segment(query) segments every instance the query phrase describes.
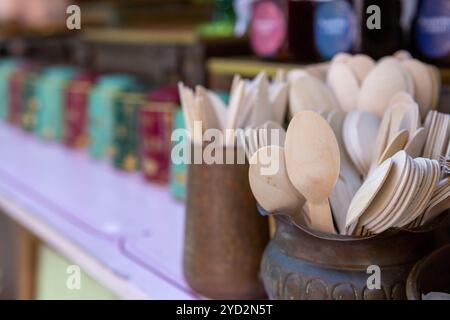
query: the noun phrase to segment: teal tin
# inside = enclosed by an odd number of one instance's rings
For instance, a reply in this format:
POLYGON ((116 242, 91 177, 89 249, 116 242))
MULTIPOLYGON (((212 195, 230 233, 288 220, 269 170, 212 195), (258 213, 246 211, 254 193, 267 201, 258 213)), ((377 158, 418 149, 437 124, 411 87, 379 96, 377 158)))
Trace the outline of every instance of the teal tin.
POLYGON ((10 78, 16 69, 19 63, 18 59, 2 59, 0 62, 0 98, 1 96, 0 103, 0 119, 4 121, 8 120, 10 98, 9 91, 9 84, 10 78))
POLYGON ((40 78, 34 82, 36 82, 35 88, 36 92, 37 106, 35 133, 39 136, 46 139, 58 141, 62 140, 64 132, 65 89, 76 73, 76 69, 68 66, 54 66, 46 69, 42 72, 40 78))
POLYGON ((38 108, 39 104, 37 96, 36 86, 39 81, 40 77, 37 73, 31 73, 23 79, 22 94, 22 102, 20 111, 21 115, 20 124, 22 128, 28 131, 34 131, 36 127, 37 120, 38 108))
MULTIPOLYGON (((187 164, 183 162, 179 161, 172 161, 171 165, 170 178, 170 190, 172 194, 176 199, 184 201, 186 198, 187 171, 187 164)), ((181 129, 185 129, 185 125, 184 116, 182 110, 178 109, 175 113, 173 125, 173 130, 181 129)), ((188 146, 188 137, 182 134, 178 141, 173 141, 173 146, 177 145, 182 146, 185 151, 188 146)), ((180 158, 175 160, 181 160, 180 158)))
POLYGON ((89 141, 90 139, 89 150, 90 155, 95 158, 99 158, 110 159, 114 157, 114 148, 115 112, 114 108, 116 107, 117 101, 123 92, 130 91, 137 87, 137 82, 136 78, 130 75, 122 74, 103 75, 98 81, 96 86, 91 90, 89 98, 88 123, 89 141))
POLYGON ((138 122, 139 108, 143 106, 147 103, 146 96, 144 93, 134 92, 123 92, 118 95, 114 109, 114 128, 113 164, 116 168, 128 171, 134 171, 139 169, 139 149, 138 126, 138 122))

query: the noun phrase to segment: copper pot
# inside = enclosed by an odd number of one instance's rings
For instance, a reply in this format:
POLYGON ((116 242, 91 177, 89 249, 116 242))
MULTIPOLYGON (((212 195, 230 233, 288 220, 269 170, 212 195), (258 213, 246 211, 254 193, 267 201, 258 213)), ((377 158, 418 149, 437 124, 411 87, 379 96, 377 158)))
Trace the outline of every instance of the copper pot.
POLYGON ((411 271, 407 280, 406 292, 409 300, 421 300, 421 295, 431 292, 443 292, 450 293, 450 244, 447 244, 432 253, 418 262, 411 271))
MULTIPOLYGON (((256 209, 256 202, 251 192, 248 180, 248 164, 190 164, 188 170, 187 207, 184 256, 184 272, 187 281, 192 288, 204 296, 219 299, 257 299, 266 297, 262 283, 259 277, 259 268, 263 251, 269 239, 267 218, 260 216, 256 209)), ((222 149, 226 152, 231 149, 222 149)))
MULTIPOLYGON (((285 215, 276 214, 277 227, 276 232, 265 251, 261 267, 261 273, 265 287, 270 299, 357 299, 361 300, 384 299, 406 299, 405 286, 409 271, 416 262, 435 248, 434 234, 439 222, 417 231, 399 229, 391 230, 379 235, 362 238, 326 234, 309 229, 285 215), (367 268, 373 265, 378 266, 380 271, 380 289, 373 289, 368 279, 374 273, 367 268)), ((261 214, 266 214, 264 210, 260 209, 261 214)))

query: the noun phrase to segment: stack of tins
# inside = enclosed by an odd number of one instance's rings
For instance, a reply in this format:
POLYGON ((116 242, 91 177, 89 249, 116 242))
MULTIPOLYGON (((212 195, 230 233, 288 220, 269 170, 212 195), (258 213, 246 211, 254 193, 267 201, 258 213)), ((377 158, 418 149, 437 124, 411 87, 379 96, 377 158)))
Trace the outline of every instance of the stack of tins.
POLYGON ((144 94, 133 92, 122 92, 118 97, 114 111, 115 130, 114 131, 114 154, 113 161, 115 167, 127 171, 133 171, 139 169, 139 157, 138 120, 138 112, 140 107, 146 105, 146 98, 144 94))
POLYGON ((36 86, 36 95, 38 103, 37 121, 35 128, 35 133, 40 137, 51 140, 62 141, 64 133, 65 94, 67 86, 76 74, 76 70, 72 67, 62 66, 55 66, 45 69, 36 86))
POLYGON ((88 146, 89 142, 87 126, 88 112, 89 93, 95 82, 98 76, 96 73, 88 72, 81 72, 75 76, 73 80, 68 85, 66 93, 66 108, 64 113, 65 119, 63 143, 70 148, 83 148, 88 146))
POLYGON ((133 90, 137 85, 137 81, 133 76, 122 74, 113 74, 111 75, 105 75, 100 78, 97 83, 92 89, 89 96, 88 124, 89 140, 89 152, 92 157, 97 158, 110 159, 114 154, 113 142, 114 136, 114 110, 116 101, 121 92, 133 90))
POLYGON ((171 157, 171 138, 173 115, 177 105, 179 105, 178 91, 176 87, 161 87, 149 93, 149 103, 140 109, 139 114, 139 127, 141 166, 145 178, 149 181, 160 183, 167 183, 169 180, 171 157))
POLYGON ((32 127, 35 125, 36 119, 35 115, 36 113, 37 105, 34 101, 33 96, 33 85, 36 78, 37 77, 38 67, 32 63, 24 62, 25 63, 20 63, 11 75, 9 79, 9 100, 8 121, 12 124, 17 126, 32 127), (27 110, 24 115, 24 110, 27 110))
POLYGON ((9 111, 9 83, 11 75, 13 74, 18 65, 18 61, 14 59, 3 59, 0 63, 0 97, 2 97, 0 100, 0 119, 5 121, 8 117, 9 111))

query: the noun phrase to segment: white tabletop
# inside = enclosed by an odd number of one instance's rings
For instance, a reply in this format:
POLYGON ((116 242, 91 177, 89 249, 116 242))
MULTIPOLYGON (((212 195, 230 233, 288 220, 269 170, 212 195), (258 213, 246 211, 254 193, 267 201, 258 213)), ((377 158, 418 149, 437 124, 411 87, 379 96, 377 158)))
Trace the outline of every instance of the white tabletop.
POLYGON ((116 170, 108 163, 90 158, 84 151, 75 151, 53 142, 44 141, 8 124, 0 123, 0 209, 69 259, 78 264, 98 281, 122 298, 183 299, 200 298, 187 286, 182 273, 183 231, 184 225, 184 205, 172 198, 167 187, 146 183, 139 173, 127 173, 116 170))

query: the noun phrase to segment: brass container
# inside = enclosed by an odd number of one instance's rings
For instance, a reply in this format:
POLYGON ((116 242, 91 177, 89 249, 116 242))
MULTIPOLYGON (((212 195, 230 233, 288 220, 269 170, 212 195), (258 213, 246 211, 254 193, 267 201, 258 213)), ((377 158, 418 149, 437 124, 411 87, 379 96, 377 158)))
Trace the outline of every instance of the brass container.
MULTIPOLYGON (((269 239, 267 219, 259 215, 256 209, 256 202, 250 189, 248 178, 248 164, 207 164, 189 164, 188 169, 187 210, 185 232, 184 265, 184 273, 187 281, 194 290, 206 297, 220 299, 259 299, 267 297, 258 273, 263 251, 269 239)), ((226 152, 232 149, 221 149, 226 152)))
MULTIPOLYGON (((354 299, 363 300, 406 299, 405 285, 408 274, 413 266, 417 261, 431 252, 435 247, 435 230, 441 223, 437 222, 420 230, 391 230, 379 235, 362 238, 354 238, 349 236, 333 235, 323 233, 312 230, 303 226, 286 215, 276 214, 277 229, 275 234, 265 251, 261 267, 261 273, 265 287, 270 299, 329 299, 344 300, 354 299), (380 283, 380 289, 371 288, 373 283, 369 278, 375 273, 368 267, 375 265, 379 267, 380 283)), ((264 210, 260 208, 260 212, 265 215, 264 210)))
POLYGON ((430 292, 441 292, 450 293, 450 244, 447 244, 432 253, 418 262, 411 271, 407 280, 406 293, 409 300, 422 300, 422 294, 426 294, 430 292))

